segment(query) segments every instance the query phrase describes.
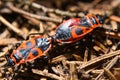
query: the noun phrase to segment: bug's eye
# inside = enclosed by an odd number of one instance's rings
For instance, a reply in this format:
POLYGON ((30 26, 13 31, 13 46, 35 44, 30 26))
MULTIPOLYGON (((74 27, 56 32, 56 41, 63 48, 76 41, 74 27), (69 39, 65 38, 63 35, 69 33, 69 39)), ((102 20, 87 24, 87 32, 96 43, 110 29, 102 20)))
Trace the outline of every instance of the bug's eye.
POLYGON ((34 57, 38 56, 38 51, 36 50, 32 50, 32 54, 34 57))

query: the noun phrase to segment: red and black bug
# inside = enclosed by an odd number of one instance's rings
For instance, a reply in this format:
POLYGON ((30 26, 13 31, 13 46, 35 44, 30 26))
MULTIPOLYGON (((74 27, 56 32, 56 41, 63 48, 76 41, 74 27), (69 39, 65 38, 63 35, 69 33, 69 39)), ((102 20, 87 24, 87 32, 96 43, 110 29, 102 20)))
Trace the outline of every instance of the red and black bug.
POLYGON ((17 49, 13 51, 11 55, 9 61, 8 59, 8 64, 11 65, 21 64, 22 63, 33 60, 43 55, 47 52, 48 52, 48 51, 51 47, 51 38, 46 38, 39 36, 38 37, 34 37, 28 40, 23 42, 17 49))
POLYGON ((59 25, 59 26, 56 31, 55 38, 57 42, 62 43, 70 43, 75 42, 79 40, 84 37, 84 36, 92 31, 96 28, 101 26, 101 23, 102 25, 104 20, 102 16, 98 15, 95 15, 91 16, 93 15, 88 15, 82 18, 73 18, 66 21, 59 25))

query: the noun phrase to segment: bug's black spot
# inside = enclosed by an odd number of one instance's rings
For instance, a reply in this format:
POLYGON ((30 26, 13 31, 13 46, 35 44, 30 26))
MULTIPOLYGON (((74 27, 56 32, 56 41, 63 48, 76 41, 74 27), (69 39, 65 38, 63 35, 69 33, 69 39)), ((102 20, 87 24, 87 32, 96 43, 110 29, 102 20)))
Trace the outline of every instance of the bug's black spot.
POLYGON ((33 56, 37 56, 38 55, 38 51, 36 50, 32 50, 32 52, 33 56))
POLYGON ((83 33, 82 30, 83 29, 77 28, 76 30, 76 34, 79 35, 83 33))
POLYGON ((28 48, 24 49, 19 50, 19 51, 22 55, 25 60, 28 56, 30 51, 29 47, 28 49, 27 49, 28 48))

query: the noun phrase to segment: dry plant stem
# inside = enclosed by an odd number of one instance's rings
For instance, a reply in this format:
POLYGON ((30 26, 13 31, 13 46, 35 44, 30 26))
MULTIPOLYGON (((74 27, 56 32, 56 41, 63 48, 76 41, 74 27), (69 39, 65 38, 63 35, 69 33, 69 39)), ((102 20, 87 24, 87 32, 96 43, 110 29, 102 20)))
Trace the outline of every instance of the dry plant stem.
POLYGON ((43 33, 44 33, 44 27, 42 22, 37 19, 27 16, 23 16, 30 21, 29 23, 33 25, 35 25, 40 28, 40 31, 38 32, 43 33))
POLYGON ((103 70, 92 70, 91 73, 96 74, 100 74, 103 70))
POLYGON ((3 33, 0 34, 0 39, 6 38, 10 36, 10 32, 6 29, 3 33))
POLYGON ((109 17, 111 18, 110 19, 114 21, 120 22, 120 17, 113 15, 109 17))
POLYGON ((0 21, 4 24, 9 28, 19 35, 23 37, 24 39, 25 37, 25 35, 22 31, 15 27, 7 21, 4 17, 0 16, 0 21))
POLYGON ((37 26, 41 25, 40 24, 40 21, 36 19, 29 16, 24 15, 23 17, 29 20, 30 22, 30 24, 34 25, 33 24, 37 26))
POLYGON ((92 65, 106 59, 113 57, 117 55, 120 55, 120 50, 119 50, 106 54, 103 55, 95 58, 91 60, 90 60, 84 64, 78 67, 78 70, 80 70, 92 65))
POLYGON ((2 51, 4 52, 0 52, 0 57, 1 57, 5 56, 8 52, 9 50, 13 48, 13 44, 11 47, 10 45, 8 46, 3 50, 2 51))
POLYGON ((76 60, 81 61, 83 60, 83 58, 77 54, 73 53, 75 54, 72 54, 72 55, 76 60))
POLYGON ((68 54, 63 54, 65 55, 61 55, 56 57, 51 60, 51 63, 55 63, 58 62, 69 59, 70 58, 72 57, 68 54))
MULTIPOLYGON (((113 66, 117 61, 119 57, 117 56, 115 57, 114 57, 111 61, 105 68, 109 70, 112 66, 113 68, 113 66)), ((96 78, 95 80, 100 80, 102 75, 103 75, 104 71, 104 69, 96 78)))
POLYGON ((120 33, 118 33, 106 31, 102 32, 98 31, 96 32, 102 35, 100 36, 104 36, 109 35, 109 38, 120 39, 120 33))
POLYGON ((94 0, 92 3, 92 5, 96 6, 101 0, 94 0))
POLYGON ((118 5, 119 7, 120 1, 120 0, 112 0, 110 4, 111 8, 111 10, 117 7, 118 5))
POLYGON ((108 31, 104 32, 103 33, 104 37, 105 35, 109 35, 110 38, 113 38, 120 39, 120 33, 109 32, 108 31))
POLYGON ((55 10, 53 9, 47 8, 42 5, 38 4, 34 2, 32 2, 31 5, 36 8, 41 9, 45 12, 53 12, 55 10))
POLYGON ((112 29, 113 31, 117 31, 118 30, 118 26, 116 21, 111 21, 110 24, 111 22, 112 29))
POLYGON ((5 60, 2 62, 0 62, 0 67, 4 66, 7 62, 8 61, 4 58, 0 58, 1 59, 5 60))
POLYGON ((70 80, 75 80, 73 79, 78 80, 78 77, 76 73, 76 68, 75 64, 69 64, 70 66, 70 80))
POLYGON ((113 70, 115 70, 120 71, 120 68, 113 68, 113 70))
POLYGON ((0 57, 4 56, 7 52, 8 51, 4 52, 0 52, 0 57))
POLYGON ((54 72, 55 73, 61 76, 65 76, 63 72, 60 71, 62 70, 57 70, 59 69, 55 67, 51 67, 51 68, 54 72))
POLYGON ((63 20, 61 19, 57 19, 44 16, 36 15, 25 11, 21 9, 17 8, 11 4, 6 5, 9 7, 7 8, 9 8, 13 11, 17 13, 25 15, 38 19, 47 21, 60 22, 63 20))
POLYGON ((104 71, 106 75, 107 75, 110 80, 117 80, 115 76, 113 75, 109 69, 104 68, 104 71))
POLYGON ((48 77, 53 79, 60 80, 64 80, 64 78, 62 77, 60 77, 56 75, 51 73, 47 73, 43 71, 34 69, 32 69, 32 72, 36 74, 48 77))
POLYGON ((70 17, 75 16, 79 15, 77 16, 81 17, 86 16, 82 13, 77 13, 79 14, 75 13, 72 13, 68 11, 64 11, 57 9, 53 9, 44 7, 44 6, 33 2, 31 5, 36 8, 41 9, 45 12, 49 12, 58 14, 64 16, 62 15, 67 16, 72 16, 70 17))
POLYGON ((80 65, 84 63, 81 61, 66 61, 66 64, 75 64, 80 65))
POLYGON ((0 39, 0 46, 3 46, 11 44, 17 43, 17 40, 14 38, 7 38, 3 39, 0 39))
POLYGON ((102 51, 105 52, 106 50, 106 48, 103 44, 96 40, 94 40, 95 44, 99 46, 101 49, 102 47, 102 51))
POLYGON ((88 60, 88 48, 86 48, 84 55, 84 62, 87 62, 88 60))

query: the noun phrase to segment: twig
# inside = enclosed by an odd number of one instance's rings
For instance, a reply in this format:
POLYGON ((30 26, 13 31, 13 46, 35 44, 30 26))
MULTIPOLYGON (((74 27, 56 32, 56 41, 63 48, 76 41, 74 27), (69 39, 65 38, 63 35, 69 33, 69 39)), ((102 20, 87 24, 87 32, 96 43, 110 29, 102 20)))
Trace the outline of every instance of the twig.
POLYGON ((21 36, 25 39, 25 35, 22 31, 15 27, 11 24, 3 17, 0 15, 0 21, 4 24, 9 28, 11 29, 16 33, 21 36))
POLYGON ((45 6, 38 4, 34 2, 32 2, 31 5, 32 6, 36 8, 41 9, 45 12, 54 12, 54 9, 48 8, 45 7, 45 6))
POLYGON ((104 70, 92 70, 91 73, 94 74, 99 74, 104 70))
POLYGON ((76 73, 76 68, 75 64, 69 64, 70 66, 70 80, 75 80, 73 79, 78 80, 78 77, 76 73))
POLYGON ((100 47, 95 45, 94 47, 93 45, 93 49, 96 51, 100 51, 102 49, 100 47))
POLYGON ((86 48, 84 55, 84 62, 86 63, 88 60, 88 48, 86 48))
POLYGON ((12 11, 11 10, 7 8, 2 8, 4 9, 0 9, 0 14, 8 13, 7 14, 12 13, 12 11))
POLYGON ((4 52, 0 52, 0 57, 4 56, 7 52, 8 51, 4 52))
POLYGON ((55 63, 58 62, 69 59, 70 57, 71 59, 71 56, 67 54, 63 54, 65 55, 61 55, 56 57, 51 60, 51 63, 55 63))
POLYGON ((79 13, 72 13, 68 11, 64 11, 57 9, 48 8, 44 6, 33 2, 34 3, 31 3, 32 6, 36 8, 41 9, 45 12, 49 12, 58 14, 64 16, 62 15, 67 16, 73 17, 71 16, 77 16, 78 14, 79 17, 83 17, 84 15, 85 14, 81 12, 79 13))
POLYGON ((110 16, 110 19, 114 21, 120 22, 120 17, 118 17, 114 15, 110 16))
POLYGON ((30 22, 30 24, 34 25, 33 24, 37 26, 41 25, 40 24, 40 21, 36 19, 29 16, 24 15, 23 17, 29 20, 30 22))
POLYGON ((5 60, 2 62, 0 62, 0 67, 4 66, 7 62, 8 61, 4 58, 0 58, 0 60, 5 60))
POLYGON ((116 21, 111 21, 110 24, 111 22, 112 29, 113 31, 117 31, 118 30, 118 26, 116 21))
POLYGON ((13 11, 17 13, 25 15, 38 19, 47 21, 60 22, 63 20, 61 19, 57 19, 44 16, 36 15, 25 11, 21 9, 17 8, 11 4, 8 4, 7 7, 11 9, 13 11))
POLYGON ((117 55, 120 55, 120 50, 119 50, 106 54, 103 55, 95 58, 89 61, 82 65, 83 66, 78 67, 78 70, 80 70, 92 65, 99 62, 109 58, 113 57, 117 55))
POLYGON ((104 37, 105 35, 109 35, 110 38, 113 38, 120 39, 120 33, 117 33, 105 31, 106 32, 103 32, 104 37))
POLYGON ((79 61, 83 60, 83 58, 79 55, 74 53, 74 54, 71 55, 75 58, 75 59, 79 61))
POLYGON ((64 78, 62 77, 60 77, 56 75, 51 73, 47 73, 43 71, 35 69, 32 69, 32 72, 36 74, 48 77, 53 79, 60 80, 64 80, 64 78))
POLYGON ((80 65, 84 63, 81 61, 66 61, 66 64, 75 64, 80 65))
POLYGON ((120 0, 112 0, 109 6, 111 6, 111 10, 117 7, 118 5, 119 7, 120 1, 120 0))
MULTIPOLYGON (((9 45, 3 49, 1 50, 4 52, 0 52, 0 57, 2 57, 9 53, 9 49, 10 50, 15 46, 13 45, 9 45)), ((15 43, 14 42, 14 44, 15 44, 15 43)))
POLYGON ((99 34, 96 35, 101 34, 101 36, 104 36, 109 35, 110 38, 119 39, 120 39, 120 33, 111 32, 107 31, 97 31, 95 32, 99 34))
POLYGON ((14 38, 7 38, 3 39, 0 39, 0 46, 3 46, 11 44, 17 43, 17 40, 14 38))
POLYGON ((94 40, 95 44, 99 46, 104 53, 106 50, 107 50, 105 46, 103 44, 96 40, 94 40))
POLYGON ((65 76, 61 69, 59 68, 58 70, 58 67, 51 67, 51 68, 54 72, 55 73, 61 76, 65 76))
POLYGON ((94 0, 92 3, 92 5, 96 6, 101 0, 94 0))
POLYGON ((10 32, 6 29, 3 33, 0 34, 0 39, 6 38, 10 36, 10 32))
MULTIPOLYGON (((117 61, 119 57, 117 56, 115 57, 111 60, 111 61, 105 68, 109 70, 117 61)), ((103 74, 104 73, 104 69, 96 78, 95 80, 99 80, 103 74)))
POLYGON ((111 80, 117 80, 115 76, 113 75, 109 69, 104 68, 105 75, 106 74, 109 78, 111 80))

